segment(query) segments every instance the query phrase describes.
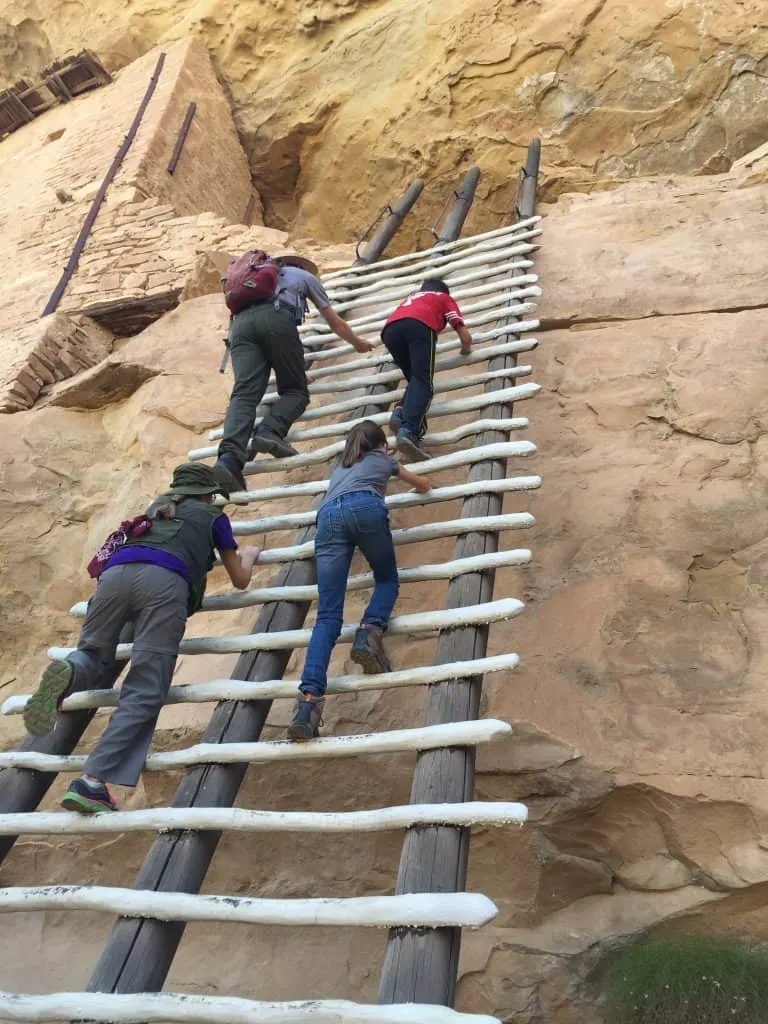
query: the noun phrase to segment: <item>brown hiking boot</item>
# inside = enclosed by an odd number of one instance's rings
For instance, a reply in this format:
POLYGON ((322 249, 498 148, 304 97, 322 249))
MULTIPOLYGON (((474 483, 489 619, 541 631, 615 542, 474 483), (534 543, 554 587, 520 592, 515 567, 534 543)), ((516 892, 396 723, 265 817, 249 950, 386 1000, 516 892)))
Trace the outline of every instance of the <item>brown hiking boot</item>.
POLYGON ((310 740, 319 736, 319 727, 322 723, 322 715, 324 704, 324 698, 314 696, 310 694, 300 693, 297 699, 293 716, 289 725, 287 733, 287 738, 292 741, 303 742, 310 740))
POLYGON ((351 660, 362 667, 365 674, 373 674, 391 672, 391 666, 383 645, 383 637, 384 631, 381 627, 363 624, 357 629, 351 652, 351 660))

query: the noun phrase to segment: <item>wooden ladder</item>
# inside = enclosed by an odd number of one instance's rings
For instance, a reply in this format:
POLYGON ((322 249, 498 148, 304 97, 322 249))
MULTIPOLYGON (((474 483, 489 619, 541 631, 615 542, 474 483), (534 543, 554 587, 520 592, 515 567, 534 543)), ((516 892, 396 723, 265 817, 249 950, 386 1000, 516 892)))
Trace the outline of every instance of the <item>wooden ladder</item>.
MULTIPOLYGON (((218 702, 200 743, 181 750, 150 753, 145 770, 187 769, 170 807, 88 816, 30 810, 30 799, 39 801, 57 773, 81 770, 84 758, 71 752, 96 709, 116 705, 113 691, 80 692, 66 699, 62 730, 0 756, 0 856, 8 853, 17 835, 158 832, 132 889, 89 886, 41 886, 0 888, 0 911, 96 908, 119 916, 85 993, 30 995, 0 993, 0 1018, 10 1020, 210 1021, 447 1024, 460 1021, 488 1024, 495 1018, 452 1011, 462 927, 479 928, 497 913, 488 896, 464 892, 470 827, 523 823, 527 811, 521 804, 473 802, 474 755, 476 746, 510 734, 508 723, 478 719, 483 675, 513 669, 519 658, 513 651, 487 656, 488 627, 518 614, 524 606, 514 597, 493 598, 495 569, 529 562, 528 549, 501 548, 500 533, 533 525, 529 513, 503 513, 503 495, 539 487, 538 476, 507 475, 508 462, 536 451, 530 441, 509 439, 529 421, 512 415, 512 405, 537 393, 517 355, 535 349, 533 310, 539 292, 530 257, 537 246, 538 218, 530 216, 514 225, 324 277, 331 301, 357 331, 376 339, 386 313, 427 275, 446 277, 476 339, 471 357, 460 357, 454 337, 438 342, 433 425, 448 416, 456 425, 427 435, 428 447, 466 445, 413 467, 428 475, 467 466, 465 482, 434 487, 428 494, 402 493, 387 497, 390 509, 418 508, 461 499, 461 517, 393 530, 397 546, 450 537, 458 538, 450 560, 402 569, 401 583, 450 579, 446 607, 395 616, 390 632, 415 636, 438 633, 433 662, 379 676, 353 675, 329 679, 328 695, 417 685, 428 687, 423 726, 354 736, 325 736, 305 744, 259 741, 273 699, 295 696, 297 680, 282 678, 292 650, 306 646, 311 633, 303 624, 316 593, 313 558, 313 509, 233 522, 236 534, 249 537, 298 527, 294 545, 264 551, 259 561, 281 567, 271 586, 207 597, 206 609, 261 608, 251 633, 239 636, 187 638, 180 653, 240 653, 232 678, 172 687, 167 702, 218 702), (337 1000, 284 1003, 160 992, 188 920, 293 925, 331 924, 390 928, 377 1006, 337 1000), (406 829, 395 894, 383 897, 284 899, 198 895, 221 834, 225 829, 329 833, 406 829), (406 806, 328 813, 235 809, 233 805, 249 764, 348 757, 402 751, 417 753, 411 803, 406 806)), ((244 471, 250 477, 303 467, 324 467, 339 455, 349 426, 365 416, 386 424, 389 406, 401 396, 399 374, 380 345, 370 356, 351 354, 315 316, 301 331, 308 356, 312 404, 288 437, 307 446, 293 459, 252 461, 244 471)), ((243 505, 322 495, 325 476, 309 482, 250 490, 235 497, 243 505)), ((350 590, 371 588, 371 573, 350 577, 350 590)), ((21 713, 27 697, 9 698, 2 713, 21 713)), ((189 452, 192 460, 216 457, 214 445, 189 452)), ((339 643, 350 642, 355 626, 346 625, 339 643)), ((65 657, 70 649, 52 648, 51 657, 65 657)), ((120 645, 119 658, 129 658, 131 645, 120 645)), ((71 611, 82 618, 86 606, 79 602, 71 611)))

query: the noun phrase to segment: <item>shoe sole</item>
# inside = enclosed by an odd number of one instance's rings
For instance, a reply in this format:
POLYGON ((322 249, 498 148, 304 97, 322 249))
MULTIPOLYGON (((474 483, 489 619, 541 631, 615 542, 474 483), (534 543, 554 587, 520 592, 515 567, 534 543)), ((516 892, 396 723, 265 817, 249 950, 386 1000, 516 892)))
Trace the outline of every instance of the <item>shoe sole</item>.
POLYGON ((60 802, 62 807, 68 810, 75 811, 82 814, 94 814, 114 812, 116 808, 95 800, 91 801, 79 794, 67 792, 60 802))
POLYGON ((353 649, 350 656, 352 661, 362 667, 364 674, 370 675, 391 672, 391 666, 387 663, 382 663, 378 657, 372 652, 365 648, 361 648, 357 650, 353 649))
POLYGON ((397 437, 395 444, 395 448, 403 453, 414 461, 425 461, 430 459, 430 455, 422 449, 414 442, 409 438, 405 438, 397 437))
POLYGON ((37 690, 28 701, 24 709, 23 716, 25 727, 31 735, 41 736, 49 733, 55 726, 59 703, 61 696, 70 684, 72 677, 72 666, 67 662, 55 662, 48 665, 43 673, 37 690))
POLYGON ((268 454, 276 458, 288 458, 300 454, 291 446, 285 447, 278 441, 265 438, 254 437, 251 442, 249 454, 257 453, 268 454))

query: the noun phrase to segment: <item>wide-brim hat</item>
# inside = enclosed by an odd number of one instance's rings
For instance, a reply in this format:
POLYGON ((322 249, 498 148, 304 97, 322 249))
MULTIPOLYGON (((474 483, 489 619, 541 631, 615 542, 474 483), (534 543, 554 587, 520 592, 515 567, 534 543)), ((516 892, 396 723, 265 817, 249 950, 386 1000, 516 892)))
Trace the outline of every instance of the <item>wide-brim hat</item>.
POLYGON ((212 494, 218 493, 229 499, 230 492, 237 489, 237 485, 231 474, 222 467, 212 467, 204 463, 196 462, 181 464, 175 468, 169 490, 174 493, 190 496, 212 494))
POLYGON ((319 267, 310 259, 300 255, 291 250, 270 252, 272 258, 286 265, 297 267, 316 276, 319 276, 319 267))

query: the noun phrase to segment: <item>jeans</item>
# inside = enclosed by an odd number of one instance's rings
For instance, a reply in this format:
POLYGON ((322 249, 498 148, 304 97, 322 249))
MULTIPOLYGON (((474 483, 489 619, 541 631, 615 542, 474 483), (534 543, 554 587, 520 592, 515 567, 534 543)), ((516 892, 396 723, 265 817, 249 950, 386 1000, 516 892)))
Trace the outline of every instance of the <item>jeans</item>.
POLYGON ((252 306, 232 318, 229 333, 229 345, 235 381, 226 414, 219 454, 232 453, 242 466, 247 460, 248 447, 259 405, 267 387, 271 370, 275 371, 278 398, 260 424, 261 428, 284 437, 295 420, 299 418, 309 403, 309 394, 304 362, 304 353, 293 315, 283 307, 275 309, 274 303, 270 301, 252 306))
POLYGON ((133 648, 129 669, 119 693, 119 702, 96 746, 86 760, 84 771, 106 783, 135 786, 142 770, 159 714, 171 683, 179 644, 184 632, 187 616, 188 584, 180 575, 153 564, 132 563, 115 566, 104 571, 89 603, 77 650, 68 657, 74 671, 70 692, 110 687, 115 682, 121 667, 115 660, 115 649, 124 626, 133 624, 133 648))
POLYGON ((382 333, 382 341, 408 382, 403 402, 403 425, 415 438, 421 438, 425 430, 425 418, 433 396, 433 381, 437 335, 430 327, 416 319, 409 318, 395 321, 385 327, 382 333))
POLYGON ((396 560, 387 509, 382 499, 371 492, 359 491, 342 495, 321 507, 318 513, 315 553, 319 594, 316 621, 308 648, 299 691, 317 696, 323 696, 327 685, 327 671, 331 655, 342 626, 344 603, 350 566, 355 549, 359 548, 373 570, 375 585, 371 598, 362 618, 362 625, 373 625, 386 629, 397 598, 399 587, 396 560))

